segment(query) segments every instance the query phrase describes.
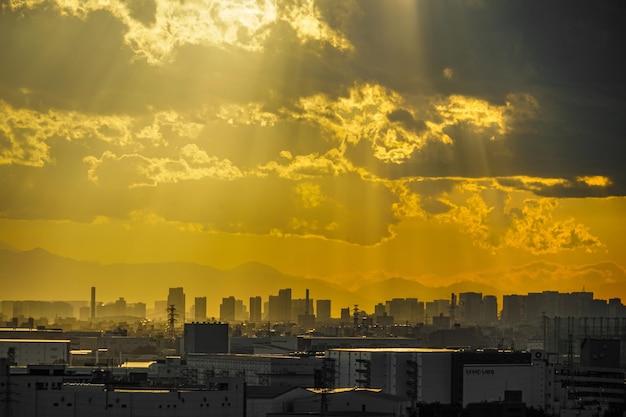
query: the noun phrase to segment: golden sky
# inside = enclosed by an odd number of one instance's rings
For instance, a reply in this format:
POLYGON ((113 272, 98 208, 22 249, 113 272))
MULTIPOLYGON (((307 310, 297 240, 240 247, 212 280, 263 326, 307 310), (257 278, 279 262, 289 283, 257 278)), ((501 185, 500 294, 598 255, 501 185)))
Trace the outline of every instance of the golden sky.
POLYGON ((185 0, 11 0, 0 4, 0 241, 21 251, 39 247, 69 258, 110 263, 189 261, 223 269, 256 260, 289 274, 326 278, 349 286, 354 277, 402 276, 435 286, 466 279, 525 294, 525 278, 544 279, 549 290, 578 291, 577 271, 591 269, 586 290, 626 280, 626 171, 624 167, 626 119, 623 7, 608 1, 504 2, 500 0, 373 0, 359 1, 185 0))

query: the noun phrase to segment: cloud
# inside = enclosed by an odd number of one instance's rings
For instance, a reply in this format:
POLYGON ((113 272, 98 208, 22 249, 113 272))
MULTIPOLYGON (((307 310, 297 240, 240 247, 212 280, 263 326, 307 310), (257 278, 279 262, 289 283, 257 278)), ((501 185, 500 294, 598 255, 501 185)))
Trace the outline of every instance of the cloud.
POLYGON ((230 104, 222 105, 217 112, 216 116, 221 119, 232 125, 249 125, 272 126, 277 122, 278 118, 276 114, 270 112, 264 111, 261 103, 248 103, 245 105, 241 105, 234 103, 230 104))
POLYGON ((333 97, 323 94, 304 97, 299 100, 298 111, 292 113, 292 117, 319 127, 327 140, 345 144, 345 156, 356 165, 365 166, 378 176, 394 178, 402 175, 421 176, 483 176, 501 173, 506 176, 511 170, 508 163, 514 156, 507 142, 510 136, 524 130, 526 126, 536 115, 540 104, 529 94, 508 94, 503 105, 494 105, 484 100, 464 96, 404 97, 397 92, 376 84, 356 84, 343 96, 333 97), (397 168, 384 166, 396 164, 397 168))
POLYGON ((519 249, 536 255, 551 254, 572 250, 581 250, 592 252, 603 250, 605 245, 595 236, 591 234, 586 226, 572 218, 557 218, 554 214, 559 205, 557 199, 545 198, 527 198, 518 203, 515 192, 509 192, 487 183, 473 182, 458 184, 457 189, 461 194, 447 196, 445 201, 451 208, 442 214, 435 214, 436 219, 443 222, 457 224, 462 227, 463 232, 471 236, 477 246, 495 252, 505 248, 519 249), (459 203, 458 198, 464 198, 459 203))
MULTIPOLYGON (((395 179, 382 177, 351 160, 349 150, 364 142, 371 156, 386 163, 402 164, 412 160, 387 158, 406 142, 416 153, 426 149, 423 144, 431 142, 454 148, 459 140, 449 128, 460 125, 477 135, 479 143, 505 141, 512 128, 510 122, 532 116, 533 100, 526 97, 519 113, 513 105, 493 106, 483 101, 459 97, 430 99, 419 106, 404 99, 398 94, 375 85, 354 86, 349 95, 335 99, 322 94, 300 99, 298 112, 283 107, 276 112, 265 111, 260 103, 231 103, 189 114, 167 109, 134 116, 104 116, 57 110, 42 113, 29 109, 13 107, 5 103, 0 126, 13 140, 3 153, 15 155, 5 163, 43 167, 67 156, 59 143, 81 144, 84 175, 93 184, 87 193, 103 193, 84 209, 93 216, 124 216, 134 211, 147 209, 168 220, 204 225, 207 229, 227 232, 313 236, 367 245, 376 245, 394 236, 396 226, 401 220, 418 217, 430 221, 457 224, 478 246, 491 251, 514 248, 541 254, 577 249, 597 250, 603 245, 574 219, 555 220, 551 215, 557 206, 548 199, 531 199, 513 204, 512 196, 525 191, 539 194, 547 188, 572 184, 565 180, 521 177, 475 180, 462 177, 419 177, 395 179), (243 128, 272 137, 272 129, 303 121, 327 134, 326 151, 294 154, 289 141, 278 141, 285 147, 268 162, 244 166, 211 152, 209 132, 221 125, 225 136, 243 128), (209 208, 203 199, 182 197, 186 192, 194 196, 194 189, 204 189, 214 195, 224 195, 227 182, 228 192, 240 197, 222 198, 221 209, 209 208), (39 159, 18 149, 32 132, 37 132, 31 140, 40 145, 39 159), (128 202, 112 211, 110 205, 123 194, 128 202), (111 201, 98 208, 95 202, 103 199, 111 201), (146 187, 155 189, 148 192, 132 191, 146 187), (173 205, 184 204, 184 211, 173 205), (173 201, 167 194, 179 196, 173 201), (248 208, 241 209, 242 200, 248 208)), ((602 188, 611 182, 606 177, 578 177, 573 185, 602 188)))
POLYGON ((229 2, 210 0, 200 0, 179 2, 160 0, 136 2, 132 1, 84 2, 77 0, 59 0, 51 3, 44 0, 26 0, 12 2, 8 5, 13 13, 52 5, 59 13, 84 18, 95 12, 106 11, 120 21, 126 28, 124 38, 127 47, 131 49, 137 57, 144 59, 151 65, 160 65, 173 59, 177 48, 187 45, 206 45, 226 48, 233 47, 251 51, 262 51, 273 26, 281 22, 290 25, 302 43, 317 42, 330 45, 341 50, 347 50, 351 48, 349 41, 341 34, 332 29, 323 21, 312 0, 286 3, 279 6, 272 1, 241 0, 229 2))
POLYGON ((115 115, 102 115, 51 109, 46 112, 41 112, 28 108, 16 108, 0 99, 0 137, 4 140, 0 141, 0 164, 17 164, 40 167, 53 162, 50 153, 51 149, 49 142, 54 139, 86 143, 101 142, 115 149, 136 152, 148 149, 152 150, 167 146, 169 140, 196 139, 205 125, 192 120, 172 110, 158 111, 141 116, 115 115))
POLYGON ((210 178, 224 180, 231 180, 242 177, 243 173, 228 160, 220 160, 214 157, 210 157, 195 144, 188 144, 181 149, 179 158, 151 158, 136 154, 117 155, 107 151, 99 158, 91 156, 84 158, 84 162, 88 165, 88 178, 96 183, 100 183, 103 176, 105 181, 115 180, 116 187, 125 187, 155 186, 162 183, 175 183, 180 181, 197 180, 204 178, 210 178))
POLYGON ((572 178, 544 178, 517 176, 497 178, 498 183, 504 186, 520 190, 528 190, 539 196, 569 198, 597 196, 601 197, 610 195, 612 190, 613 180, 605 176, 598 175, 594 176, 583 176, 572 178))

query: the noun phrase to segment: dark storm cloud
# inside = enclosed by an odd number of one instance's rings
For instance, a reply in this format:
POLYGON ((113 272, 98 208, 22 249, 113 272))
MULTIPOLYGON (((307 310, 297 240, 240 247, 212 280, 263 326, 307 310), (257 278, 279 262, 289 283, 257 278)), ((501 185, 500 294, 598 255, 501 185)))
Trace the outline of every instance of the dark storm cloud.
POLYGON ((29 12, 24 16, 8 13, 0 14, 0 87, 4 98, 19 106, 26 104, 44 110, 48 107, 86 111, 111 110, 123 111, 127 109, 132 102, 132 93, 141 77, 133 77, 131 59, 133 53, 123 46, 123 25, 107 12, 91 12, 84 20, 70 16, 61 16, 52 8, 40 8, 29 12), (26 91, 26 95, 16 93, 26 91))
MULTIPOLYGON (((354 48, 346 52, 323 42, 301 41, 294 26, 283 20, 270 24, 260 50, 207 43, 180 42, 160 66, 151 65, 141 56, 134 55, 126 37, 129 28, 108 11, 93 11, 80 18, 43 6, 21 13, 0 14, 0 97, 16 107, 31 107, 44 111, 49 107, 83 112, 142 113, 148 107, 189 112, 227 102, 260 102, 264 110, 278 114, 285 108, 292 109, 300 98, 322 93, 331 100, 345 96, 356 83, 380 84, 401 94, 409 104, 414 97, 459 95, 480 98, 500 107, 511 93, 527 93, 536 99, 540 108, 531 121, 510 121, 510 130, 493 141, 491 131, 478 131, 462 121, 444 128, 452 143, 431 140, 400 164, 384 163, 373 157, 370 145, 362 142, 348 147, 345 154, 358 165, 365 166, 386 178, 417 176, 503 176, 514 175, 559 178, 583 176, 607 176, 612 182, 604 191, 622 196, 626 191, 626 175, 621 158, 626 152, 623 135, 626 130, 626 88, 622 73, 626 73, 624 24, 626 8, 619 0, 534 2, 490 0, 480 1, 435 0, 393 2, 369 0, 344 2, 318 1, 319 12, 331 28, 346 35, 354 48)), ((310 126, 300 130, 290 123, 271 132, 254 133, 254 128, 234 137, 232 145, 219 146, 220 139, 208 126, 200 139, 215 155, 247 155, 234 150, 251 145, 259 146, 260 163, 295 144, 294 154, 325 151, 325 144, 312 145, 315 135, 310 126)), ((389 121, 419 134, 434 115, 399 109, 385 115, 389 121)), ((147 0, 127 3, 130 17, 148 28, 155 25, 159 4, 147 0)), ((553 195, 596 195, 598 188, 583 187, 562 189, 551 187, 553 195)), ((213 120, 210 111, 202 116, 213 120)))
POLYGON ((420 133, 426 129, 426 123, 422 120, 416 120, 410 112, 404 109, 399 109, 391 112, 387 115, 388 119, 393 122, 398 122, 405 126, 407 129, 416 133, 420 133))
MULTIPOLYGON (((611 178, 610 194, 626 194, 626 172, 623 168, 622 156, 626 154, 626 86, 623 75, 626 71, 626 5, 618 0, 533 2, 488 0, 481 2, 427 0, 418 2, 407 2, 389 7, 388 2, 370 1, 359 2, 363 13, 354 16, 360 23, 349 26, 349 37, 355 46, 354 71, 362 79, 372 79, 407 96, 425 94, 457 94, 485 99, 494 104, 504 104, 508 93, 528 93, 539 102, 539 111, 530 123, 512 126, 503 143, 490 143, 487 137, 474 137, 461 125, 447 128, 454 144, 431 144, 420 151, 404 166, 387 166, 369 160, 392 177, 411 175, 462 175, 469 176, 496 175, 521 175, 567 178, 583 175, 603 175, 611 178)), ((561 196, 585 195, 584 187, 573 194, 570 188, 552 191, 561 196)), ((597 191, 589 189, 590 195, 596 195, 597 191)))

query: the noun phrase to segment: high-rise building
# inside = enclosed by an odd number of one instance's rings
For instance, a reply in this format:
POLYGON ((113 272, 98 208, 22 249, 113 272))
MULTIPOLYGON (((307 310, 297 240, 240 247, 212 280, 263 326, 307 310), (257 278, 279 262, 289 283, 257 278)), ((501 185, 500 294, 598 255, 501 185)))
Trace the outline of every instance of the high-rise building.
POLYGON ((457 319, 463 324, 478 324, 482 322, 483 315, 482 308, 482 301, 483 297, 482 293, 472 292, 459 293, 459 307, 457 319))
POLYGON ((395 322, 400 323, 408 322, 411 323, 418 323, 423 322, 424 312, 424 302, 420 303, 417 298, 395 298, 386 302, 386 311, 387 315, 393 317, 395 322))
POLYGON ((313 315, 314 310, 313 305, 314 305, 313 300, 301 299, 292 299, 291 304, 291 319, 296 320, 301 315, 313 315), (307 307, 308 304, 308 309, 307 307))
POLYGON ((250 315, 250 322, 262 322, 262 299, 259 295, 254 297, 250 297, 249 307, 250 315))
POLYGON ((178 325, 184 324, 185 320, 185 313, 186 309, 185 302, 185 295, 182 287, 178 287, 174 288, 169 288, 169 292, 167 302, 167 307, 174 306, 176 314, 176 318, 178 325))
POLYGON ((296 318, 298 325, 307 329, 311 329, 315 327, 315 316, 313 310, 313 300, 310 299, 309 289, 306 289, 306 295, 305 299, 292 300, 292 318, 296 318))
POLYGON ((200 322, 205 322, 207 319, 207 297, 195 297, 194 314, 194 320, 200 322))
POLYGON ((114 315, 118 317, 125 316, 126 314, 127 303, 123 297, 120 297, 114 304, 114 315))
POLYGON ((348 307, 344 308, 341 308, 340 312, 340 316, 341 322, 345 323, 349 323, 352 319, 350 312, 350 308, 348 307))
POLYGON ((497 313, 498 312, 497 297, 493 295, 487 295, 483 297, 483 317, 482 324, 493 324, 497 323, 498 318, 497 313))
POLYGON ((231 322, 235 321, 236 304, 236 300, 234 296, 230 296, 222 299, 222 303, 220 305, 220 321, 231 322))
POLYGON ((327 299, 323 300, 316 300, 316 320, 319 322, 325 322, 331 320, 331 300, 327 299))
POLYGON ((526 300, 527 296, 523 295, 512 294, 503 296, 503 305, 501 315, 501 321, 508 325, 515 325, 523 323, 525 320, 526 300))
POLYGON ((155 300, 154 303, 154 311, 152 315, 152 318, 158 320, 162 320, 166 319, 167 315, 167 311, 168 305, 167 300, 155 300))
POLYGON ((449 317, 450 305, 450 301, 445 299, 439 299, 428 302, 425 303, 425 315, 426 313, 425 322, 427 324, 433 324, 433 319, 437 317, 449 317))
POLYGON ((246 307, 243 302, 243 300, 236 299, 235 302, 235 310, 234 315, 235 321, 240 321, 242 322, 248 320, 249 317, 247 312, 246 307))
POLYGON ((279 292, 277 296, 270 295, 269 300, 269 320, 272 322, 287 322, 291 320, 291 288, 278 290, 279 292))

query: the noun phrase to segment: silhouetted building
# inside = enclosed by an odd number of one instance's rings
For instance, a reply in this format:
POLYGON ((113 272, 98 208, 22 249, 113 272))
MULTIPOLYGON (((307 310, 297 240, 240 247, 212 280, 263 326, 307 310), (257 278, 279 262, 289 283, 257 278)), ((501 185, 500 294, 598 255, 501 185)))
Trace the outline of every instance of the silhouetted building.
POLYGON ((418 323, 423 322, 424 314, 424 303, 419 303, 417 298, 394 298, 394 299, 387 301, 385 310, 388 316, 394 317, 395 321, 398 323, 418 323))
POLYGON ((513 294, 511 295, 503 295, 503 304, 501 316, 501 321, 506 324, 511 325, 515 325, 519 324, 524 323, 525 319, 526 300, 526 296, 513 294))
POLYGON ((308 304, 306 299, 293 299, 292 302, 292 318, 296 318, 296 319, 302 315, 313 315, 313 300, 308 300, 308 304), (307 303, 309 308, 306 307, 307 303))
POLYGON ((254 297, 250 297, 249 304, 250 322, 262 322, 262 299, 259 295, 254 297))
POLYGON ((165 319, 167 316, 167 311, 168 307, 167 300, 155 300, 154 305, 154 312, 153 317, 156 319, 165 319))
POLYGON ((482 308, 482 300, 483 298, 482 293, 470 292, 459 293, 459 305, 457 318, 460 323, 469 324, 477 324, 482 322, 483 315, 482 308))
POLYGON ((481 323, 486 324, 492 325, 497 323, 498 319, 498 312, 497 297, 492 295, 487 295, 483 297, 482 304, 482 311, 483 315, 481 323))
POLYGON ((340 313, 340 318, 341 322, 345 323, 347 322, 351 322, 352 320, 349 306, 345 308, 341 308, 340 313))
POLYGON ((234 296, 230 296, 230 297, 222 299, 222 303, 220 305, 220 320, 222 321, 231 322, 235 321, 235 316, 236 300, 234 296))
POLYGON ((184 350, 186 354, 195 353, 229 353, 229 345, 228 324, 224 323, 186 323, 184 326, 184 350))
POLYGON ((279 290, 278 296, 269 295, 269 320, 272 322, 289 322, 291 319, 291 288, 279 290))
POLYGON ((194 312, 194 317, 195 321, 203 322, 207 320, 207 297, 195 297, 194 312))
POLYGON ((331 300, 326 299, 324 300, 316 300, 316 318, 317 322, 328 322, 331 318, 331 300))
POLYGON ((185 323, 185 314, 186 308, 185 299, 185 295, 181 286, 176 288, 170 288, 167 301, 167 307, 172 305, 175 307, 175 311, 177 315, 176 319, 179 324, 185 323))
POLYGON ((450 304, 449 300, 443 299, 439 299, 428 302, 425 303, 425 318, 424 320, 425 324, 433 324, 433 318, 441 316, 439 315, 448 316, 450 309, 450 304))

